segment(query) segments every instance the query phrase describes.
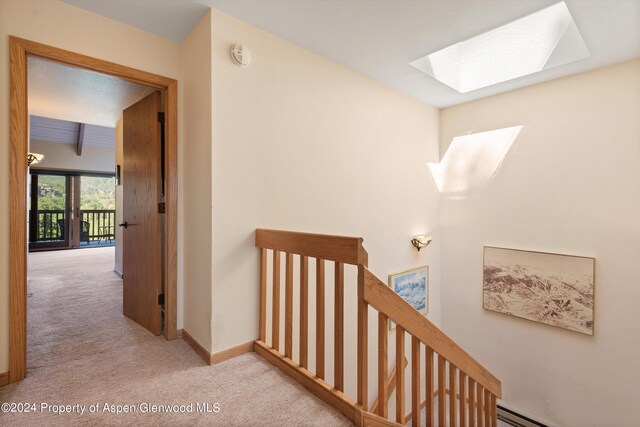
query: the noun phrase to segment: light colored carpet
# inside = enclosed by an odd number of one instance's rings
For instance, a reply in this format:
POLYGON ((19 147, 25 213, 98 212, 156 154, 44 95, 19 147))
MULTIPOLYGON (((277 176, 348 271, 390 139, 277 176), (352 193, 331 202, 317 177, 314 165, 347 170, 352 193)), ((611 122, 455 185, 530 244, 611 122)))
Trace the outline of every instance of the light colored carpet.
POLYGON ((0 388, 0 402, 28 402, 37 404, 38 413, 0 414, 0 426, 27 425, 199 425, 242 426, 260 425, 275 426, 335 426, 350 425, 349 421, 253 352, 214 366, 207 366, 182 339, 169 342, 153 335, 122 315, 122 288, 120 279, 113 273, 113 247, 35 253, 29 254, 28 321, 28 376, 23 382, 0 388), (139 413, 119 414, 102 412, 105 403, 115 405, 153 404, 158 405, 193 404, 193 413, 139 413), (43 402, 52 405, 87 405, 85 414, 71 413, 58 415, 41 411, 43 402), (219 403, 219 413, 196 413, 196 403, 208 404, 211 410, 219 403), (89 404, 99 404, 99 413, 89 413, 89 404))

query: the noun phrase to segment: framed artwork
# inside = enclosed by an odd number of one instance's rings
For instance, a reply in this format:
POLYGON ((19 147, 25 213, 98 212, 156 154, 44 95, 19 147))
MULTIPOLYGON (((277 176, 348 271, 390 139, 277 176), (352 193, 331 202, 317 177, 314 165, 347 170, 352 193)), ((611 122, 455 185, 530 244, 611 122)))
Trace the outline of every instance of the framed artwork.
MULTIPOLYGON (((413 269, 389 275, 389 287, 400 296, 419 312, 425 316, 428 312, 428 266, 423 266, 413 269)), ((390 329, 395 329, 395 322, 390 322, 390 329)))
POLYGON ((528 251, 485 246, 483 266, 483 308, 489 310, 593 336, 594 305, 595 258, 528 251))

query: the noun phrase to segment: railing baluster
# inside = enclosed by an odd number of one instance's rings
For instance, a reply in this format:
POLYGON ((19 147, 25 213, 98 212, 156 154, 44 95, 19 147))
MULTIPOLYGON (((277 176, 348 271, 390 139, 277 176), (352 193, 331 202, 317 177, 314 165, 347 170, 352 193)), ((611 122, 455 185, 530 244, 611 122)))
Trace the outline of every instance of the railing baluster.
POLYGON ((446 414, 446 375, 445 364, 446 360, 442 356, 438 354, 438 426, 445 426, 446 414))
POLYGON ((325 373, 324 359, 325 357, 325 264, 323 259, 316 259, 316 374, 319 378, 324 379, 325 373))
POLYGON ((396 367, 397 371, 396 380, 396 422, 404 424, 405 414, 404 415, 405 407, 405 400, 404 396, 405 388, 405 376, 404 369, 402 366, 402 361, 404 360, 405 340, 405 330, 400 325, 396 325, 396 367))
POLYGON ((426 390, 425 394, 426 404, 426 427, 433 427, 435 424, 434 401, 434 352, 432 348, 426 345, 425 352, 425 380, 426 390))
POLYGON ((380 312, 378 314, 378 409, 377 414, 387 419, 388 413, 388 389, 387 385, 388 367, 388 318, 384 313, 380 312))
POLYGON ((475 402, 476 385, 475 381, 469 376, 469 427, 475 427, 476 423, 476 400, 475 402))
POLYGON ((466 413, 466 375, 461 369, 459 372, 459 410, 460 426, 465 426, 467 422, 466 413))
POLYGON ((484 409, 483 407, 484 403, 483 392, 483 388, 480 383, 476 383, 477 393, 477 426, 480 427, 484 427, 484 409))
POLYGON ((280 314, 280 251, 274 250, 273 253, 273 290, 272 313, 272 348, 279 352, 279 350, 280 314))
POLYGON ((292 359, 293 338, 293 253, 286 253, 286 259, 285 292, 285 356, 290 359, 292 359))
POLYGON ((267 249, 261 248, 260 276, 260 326, 259 337, 262 342, 266 342, 266 318, 267 314, 266 305, 266 292, 267 270, 267 249))
POLYGON ((419 339, 412 335, 412 369, 411 367, 412 377, 411 389, 412 395, 412 426, 420 426, 421 399, 420 398, 420 362, 421 364, 420 355, 420 343, 419 339))
POLYGON ((492 392, 491 397, 491 426, 493 427, 497 427, 497 404, 496 397, 492 392))
POLYGON ((486 427, 490 427, 491 423, 491 408, 490 397, 490 393, 489 391, 485 389, 484 392, 484 424, 486 427))
POLYGON ((299 342, 300 346, 300 364, 304 369, 308 368, 308 304, 308 256, 301 256, 300 259, 300 338, 299 342))
POLYGON ((334 298, 335 296, 334 307, 335 320, 334 324, 335 328, 334 337, 335 342, 334 351, 334 378, 335 386, 339 391, 344 391, 344 264, 336 261, 335 265, 334 288, 335 286, 334 298))
POLYGON ((457 403, 457 389, 456 366, 449 362, 449 421, 451 426, 457 426, 458 424, 457 419, 458 413, 456 405, 457 403))
POLYGON ((357 385, 357 401, 363 411, 368 411, 368 305, 364 298, 364 270, 361 264, 358 268, 358 332, 357 339, 358 343, 357 354, 357 368, 358 372, 357 385))

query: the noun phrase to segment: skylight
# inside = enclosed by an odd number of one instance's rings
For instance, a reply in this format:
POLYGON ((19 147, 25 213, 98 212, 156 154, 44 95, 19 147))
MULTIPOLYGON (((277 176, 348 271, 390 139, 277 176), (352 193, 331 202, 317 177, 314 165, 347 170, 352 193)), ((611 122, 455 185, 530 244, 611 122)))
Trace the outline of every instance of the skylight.
POLYGON ((586 58, 591 56, 565 3, 561 2, 485 33, 447 47, 410 63, 414 67, 458 91, 464 93, 586 58))
POLYGON ((440 163, 427 163, 438 190, 443 197, 451 199, 460 199, 465 198, 479 191, 487 185, 495 175, 504 158, 521 131, 522 126, 505 128, 454 137, 452 141, 440 163))

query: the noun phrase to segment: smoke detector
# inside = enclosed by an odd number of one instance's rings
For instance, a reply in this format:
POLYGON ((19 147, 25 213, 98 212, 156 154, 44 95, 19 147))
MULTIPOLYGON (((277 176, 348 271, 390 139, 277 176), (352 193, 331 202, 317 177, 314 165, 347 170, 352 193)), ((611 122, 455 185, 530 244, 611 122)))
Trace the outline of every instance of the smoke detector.
POLYGON ((231 56, 236 64, 242 67, 246 67, 250 64, 252 59, 250 50, 246 47, 241 44, 235 44, 231 50, 231 56))

